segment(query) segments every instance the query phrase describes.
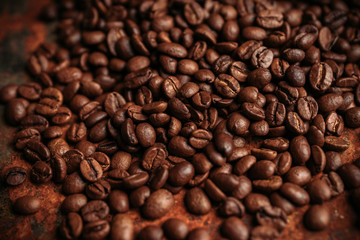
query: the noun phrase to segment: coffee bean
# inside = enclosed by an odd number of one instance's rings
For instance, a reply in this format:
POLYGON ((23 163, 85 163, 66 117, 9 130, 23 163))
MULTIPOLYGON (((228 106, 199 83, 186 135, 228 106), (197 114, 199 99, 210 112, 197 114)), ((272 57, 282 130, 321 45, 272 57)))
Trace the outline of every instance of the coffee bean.
POLYGON ((314 205, 310 207, 306 213, 304 218, 304 222, 307 228, 317 231, 325 229, 329 224, 330 222, 330 215, 329 211, 325 206, 321 205, 314 205))
POLYGON ((292 202, 300 206, 308 204, 310 202, 310 198, 309 195, 304 189, 297 185, 289 182, 286 182, 281 186, 280 191, 282 194, 292 202))
POLYGON ((218 210, 219 210, 219 214, 226 217, 233 216, 241 217, 243 216, 245 212, 245 208, 241 202, 237 199, 233 197, 228 197, 223 201, 218 210))
POLYGON ((106 238, 106 237, 110 232, 110 224, 105 220, 99 220, 95 221, 85 224, 83 228, 83 235, 82 233, 83 238, 90 239, 101 239, 106 238))
POLYGON ((93 200, 91 201, 90 201, 85 205, 81 208, 81 217, 82 215, 84 221, 87 222, 92 222, 105 219, 109 213, 109 208, 107 204, 104 201, 100 200, 93 200))
POLYGON ((257 68, 269 68, 273 60, 273 52, 267 48, 263 46, 254 51, 252 55, 251 60, 252 65, 256 67, 257 68))
POLYGON ((140 240, 159 240, 163 239, 163 235, 164 235, 163 231, 160 227, 156 226, 152 226, 150 225, 145 227, 139 232, 139 233, 137 237, 140 240))
POLYGON ((178 240, 185 239, 189 231, 187 224, 183 221, 179 219, 175 218, 170 218, 164 222, 162 226, 164 233, 165 236, 170 239, 178 240))
POLYGON ((281 27, 283 23, 283 17, 282 13, 276 10, 263 10, 259 12, 256 19, 257 23, 262 27, 269 29, 272 29, 281 27))
POLYGON ((30 178, 36 183, 45 183, 49 181, 52 177, 52 170, 50 166, 46 163, 42 161, 37 161, 32 167, 32 169, 30 173, 30 178))
POLYGON ((69 212, 66 217, 63 221, 60 226, 60 232, 65 239, 72 239, 80 237, 83 229, 83 222, 80 215, 74 212, 69 212))
POLYGON ((34 139, 27 141, 25 148, 24 149, 24 154, 26 159, 31 162, 42 161, 49 161, 50 157, 50 152, 48 148, 45 145, 38 141, 34 139))
POLYGON ((32 196, 25 196, 17 198, 13 204, 13 209, 17 212, 21 214, 27 215, 36 213, 37 212, 40 210, 41 201, 37 198, 32 196))
POLYGON ((230 75, 225 74, 221 74, 215 79, 214 83, 215 87, 219 93, 220 94, 224 97, 229 98, 234 98, 240 91, 240 86, 238 82, 230 75))
POLYGON ((7 104, 7 112, 6 116, 8 123, 12 124, 13 125, 18 124, 26 115, 26 109, 29 104, 30 103, 26 100, 22 98, 12 98, 7 104))
POLYGON ((325 137, 325 145, 324 143, 325 148, 329 149, 329 150, 341 152, 344 151, 349 148, 350 144, 348 141, 339 137, 332 136, 329 136, 325 137))
POLYGON ((131 205, 136 208, 139 207, 143 206, 146 200, 150 195, 151 194, 150 190, 147 186, 143 186, 139 188, 138 188, 130 193, 129 198, 131 205))
POLYGON ((309 80, 311 85, 315 90, 320 91, 324 91, 328 89, 332 83, 333 79, 333 72, 331 68, 328 64, 324 62, 320 62, 313 65, 310 71, 309 76, 309 80))
POLYGON ((65 212, 67 213, 74 212, 79 212, 81 208, 87 204, 87 197, 83 194, 73 194, 68 196, 67 196, 63 202, 62 203, 61 209, 65 212))
POLYGON ((316 179, 308 184, 307 186, 307 190, 310 196, 312 202, 317 203, 321 203, 330 199, 331 197, 331 192, 330 188, 325 181, 324 181, 320 179, 316 179))
POLYGON ((286 178, 286 180, 289 182, 302 186, 310 182, 311 178, 311 173, 308 168, 307 168, 303 166, 295 166, 291 168, 290 169, 287 173, 286 178))
POLYGON ((143 206, 142 211, 145 217, 151 219, 155 219, 159 218, 163 216, 171 209, 174 204, 174 198, 172 194, 167 190, 163 189, 159 189, 151 194, 143 206))
POLYGON ((66 177, 63 184, 63 190, 65 194, 73 194, 80 193, 84 191, 86 186, 86 183, 82 178, 78 172, 75 172, 67 176, 66 177))
POLYGON ((251 232, 251 238, 255 240, 266 239, 275 239, 279 238, 279 233, 277 229, 271 226, 267 225, 261 225, 253 228, 251 232))
POLYGON ((122 214, 118 214, 113 217, 111 224, 111 231, 110 236, 111 234, 111 239, 120 239, 129 240, 134 239, 134 226, 133 221, 128 215, 122 214))
POLYGON ((311 151, 310 146, 307 140, 304 136, 298 136, 294 138, 293 138, 290 143, 290 151, 292 155, 294 162, 301 165, 306 163, 310 158, 311 154, 311 151))
POLYGON ((271 205, 269 200, 268 197, 262 194, 256 193, 251 193, 245 198, 244 203, 247 211, 248 210, 250 212, 255 212, 264 207, 269 206, 271 205))
POLYGON ((210 237, 210 233, 204 228, 196 228, 192 230, 191 230, 188 235, 187 238, 190 240, 202 239, 203 240, 208 240, 212 239, 210 237))
POLYGON ((25 181, 26 177, 26 171, 24 168, 20 167, 11 167, 6 170, 4 174, 4 179, 7 185, 8 184, 10 186, 16 186, 21 184, 25 181))
POLYGON ((221 231, 222 235, 230 239, 243 240, 248 239, 249 235, 249 231, 247 226, 244 224, 242 220, 237 217, 233 216, 234 217, 230 217, 225 220, 224 221, 221 226, 221 231))

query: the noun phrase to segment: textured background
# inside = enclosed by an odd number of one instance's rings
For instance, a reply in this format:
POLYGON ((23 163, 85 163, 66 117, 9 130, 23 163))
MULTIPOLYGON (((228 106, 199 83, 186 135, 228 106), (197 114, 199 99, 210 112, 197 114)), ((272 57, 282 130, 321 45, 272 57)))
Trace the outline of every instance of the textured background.
MULTIPOLYGON (((56 239, 56 227, 60 224, 62 217, 58 209, 64 197, 60 193, 60 187, 52 183, 37 186, 27 180, 24 184, 14 188, 7 188, 1 181, 0 188, 0 239, 56 239), (42 201, 42 210, 32 216, 21 216, 14 214, 11 208, 11 202, 17 198, 27 194, 38 196, 42 201)), ((41 42, 55 40, 53 33, 56 24, 44 24, 37 17, 41 7, 47 4, 50 0, 0 0, 0 87, 10 83, 21 83, 30 79, 24 69, 26 60, 30 53, 35 50, 41 42)), ((360 225, 353 208, 348 203, 348 194, 346 193, 324 204, 331 210, 332 219, 329 229, 319 232, 310 232, 305 229, 301 222, 302 217, 307 208, 306 206, 301 208, 290 216, 287 228, 283 231, 281 239, 305 239, 309 240, 322 239, 334 240, 339 239, 360 239, 360 225)), ((167 216, 154 222, 145 221, 134 211, 129 211, 134 220, 137 232, 143 225, 154 224, 161 224, 167 217, 178 217, 187 221, 191 229, 199 226, 203 226, 211 230, 214 239, 221 239, 216 229, 222 220, 216 217, 214 208, 208 215, 200 217, 187 213, 183 206, 183 200, 184 191, 176 196, 176 205, 167 216)), ((30 165, 22 159, 20 154, 14 151, 11 142, 16 128, 7 126, 2 117, 0 117, 0 169, 2 174, 9 166, 22 166, 30 170, 30 165)), ((343 156, 344 163, 360 156, 359 147, 359 136, 360 130, 354 131, 347 130, 343 136, 353 142, 350 148, 343 156)), ((244 221, 250 225, 252 221, 251 216, 246 216, 244 221)), ((0 106, 0 114, 3 115, 4 106, 0 106)))

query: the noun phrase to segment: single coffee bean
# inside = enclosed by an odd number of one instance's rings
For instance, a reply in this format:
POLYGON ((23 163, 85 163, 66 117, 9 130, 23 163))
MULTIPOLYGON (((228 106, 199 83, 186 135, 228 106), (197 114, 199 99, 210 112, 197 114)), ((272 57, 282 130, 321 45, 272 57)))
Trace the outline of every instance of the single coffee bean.
POLYGON ((281 186, 280 191, 284 196, 294 203, 300 206, 308 204, 310 201, 310 197, 309 195, 304 189, 297 185, 289 182, 286 182, 281 186))
POLYGON ((117 239, 130 240, 134 239, 134 227, 133 220, 128 215, 124 214, 118 214, 113 217, 111 224, 111 234, 110 232, 111 239, 117 239))
POLYGON ((45 183, 49 181, 52 177, 52 168, 46 163, 42 161, 38 161, 32 166, 32 170, 30 172, 30 178, 36 183, 45 183))
POLYGON ((41 202, 38 198, 31 196, 25 196, 17 198, 13 204, 13 209, 17 212, 24 215, 33 214, 39 211, 41 206, 41 202))
POLYGON ((329 186, 328 186, 326 182, 320 179, 316 179, 308 184, 307 186, 307 190, 310 196, 312 202, 317 203, 321 203, 330 199, 331 197, 331 190, 329 186))
POLYGON ((311 178, 311 173, 309 169, 307 167, 303 166, 295 166, 291 168, 290 169, 286 175, 286 180, 289 182, 302 186, 310 182, 311 178))
POLYGON ((249 238, 249 230, 248 228, 243 222, 240 218, 233 216, 231 217, 230 217, 225 220, 224 221, 221 226, 221 231, 222 235, 230 239, 239 240, 244 240, 249 238))
POLYGON ((207 229, 203 228, 196 228, 189 232, 189 233, 187 237, 188 240, 197 240, 195 239, 209 240, 211 239, 210 234, 207 229))
POLYGON ((325 206, 321 205, 312 205, 307 211, 304 218, 304 222, 307 228, 317 231, 325 229, 328 225, 329 225, 331 216, 330 215, 329 211, 325 206))
POLYGON ((244 203, 247 211, 248 211, 253 213, 264 207, 269 206, 271 205, 268 197, 262 194, 256 193, 251 193, 245 198, 244 203))
POLYGON ((320 62, 313 65, 310 71, 309 76, 309 80, 311 85, 315 90, 320 91, 324 91, 328 89, 332 83, 333 79, 333 72, 331 68, 328 64, 324 62, 320 62))
POLYGON ((110 232, 110 225, 107 220, 96 220, 98 221, 93 221, 88 223, 84 225, 83 230, 82 237, 88 239, 104 239, 110 232))
POLYGON ((167 238, 177 240, 185 239, 189 231, 187 224, 183 221, 179 219, 175 218, 170 218, 163 223, 162 227, 164 231, 164 234, 167 238))
POLYGON ((242 217, 245 213, 245 208, 243 204, 237 199, 233 197, 228 197, 223 201, 218 210, 220 215, 227 217, 232 216, 242 217))
POLYGON ((208 213, 211 209, 211 203, 207 196, 206 195, 201 189, 196 187, 197 188, 193 188, 187 192, 185 197, 185 201, 188 211, 194 214, 203 215, 208 213))
POLYGON ((83 222, 80 215, 74 212, 69 212, 66 217, 61 224, 59 230, 61 231, 60 232, 65 239, 75 239, 80 237, 83 229, 83 222))
POLYGON ((6 170, 4 174, 4 179, 7 185, 8 184, 10 186, 16 186, 21 184, 25 181, 26 177, 26 171, 24 168, 20 167, 11 167, 6 170))
POLYGON ((109 212, 109 208, 105 201, 99 200, 91 200, 93 201, 89 201, 85 206, 81 208, 81 217, 82 215, 84 221, 87 222, 92 222, 105 219, 108 216, 109 212))
POLYGON ((279 234, 280 235, 277 229, 269 225, 260 225, 254 227, 251 232, 251 239, 257 240, 264 239, 275 239, 279 238, 279 234))
POLYGON ((67 213, 72 212, 79 212, 81 208, 87 204, 87 197, 83 194, 74 194, 67 196, 65 199, 62 203, 61 209, 65 212, 67 213))
POLYGON ((159 189, 151 194, 147 199, 144 204, 142 208, 142 212, 146 218, 152 219, 156 219, 161 217, 165 215, 172 207, 174 204, 174 198, 173 196, 168 190, 164 189, 159 189))
POLYGON ((143 186, 141 187, 140 187, 130 193, 129 198, 131 205, 136 208, 139 207, 143 206, 146 200, 150 195, 151 194, 150 190, 147 186, 143 186))
POLYGON ((164 235, 162 228, 161 228, 157 226, 153 226, 149 225, 141 229, 141 230, 138 234, 137 238, 140 240, 159 240, 163 239, 164 235))

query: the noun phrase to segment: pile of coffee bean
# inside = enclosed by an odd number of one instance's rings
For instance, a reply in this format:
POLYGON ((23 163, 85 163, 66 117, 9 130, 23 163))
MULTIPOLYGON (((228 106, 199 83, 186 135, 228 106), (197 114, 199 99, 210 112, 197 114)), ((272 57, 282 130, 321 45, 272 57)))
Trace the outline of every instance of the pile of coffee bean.
MULTIPOLYGON (((321 230, 329 227, 330 213, 324 203, 344 192, 344 187, 354 191, 354 199, 360 200, 360 159, 350 164, 341 155, 352 144, 342 135, 346 127, 360 128, 360 1, 330 0, 292 1, 238 0, 77 0, 61 0, 45 9, 43 17, 58 21, 56 32, 58 43, 44 43, 29 57, 28 68, 34 81, 20 85, 7 85, 0 91, 0 100, 7 105, 5 115, 9 123, 20 127, 14 138, 15 146, 32 166, 30 171, 20 167, 12 167, 6 170, 4 177, 8 186, 16 186, 23 183, 28 176, 34 184, 57 183, 66 197, 60 208, 65 215, 59 231, 65 239, 163 239, 211 239, 208 228, 193 229, 182 220, 175 218, 165 219, 161 226, 149 225, 137 233, 128 212, 130 208, 137 209, 145 219, 157 219, 167 215, 174 205, 174 195, 185 190, 184 204, 188 212, 198 215, 206 215, 215 207, 219 216, 224 219, 219 229, 222 236, 231 239, 277 239, 287 224, 287 217, 299 206, 310 205, 304 217, 304 225, 310 230, 321 230), (254 224, 250 227, 241 219, 247 212, 252 216, 254 224)), ((25 196, 14 201, 14 210, 22 214, 33 214, 41 208, 41 201, 33 196, 25 196)))

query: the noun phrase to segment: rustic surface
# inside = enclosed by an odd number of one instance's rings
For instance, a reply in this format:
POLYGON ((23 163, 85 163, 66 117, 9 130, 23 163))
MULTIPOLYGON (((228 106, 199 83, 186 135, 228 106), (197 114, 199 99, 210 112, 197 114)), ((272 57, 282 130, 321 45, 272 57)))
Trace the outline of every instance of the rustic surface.
MULTIPOLYGON (((24 184, 13 188, 5 187, 2 181, 0 185, 0 239, 59 239, 56 229, 63 217, 58 209, 64 197, 59 186, 52 183, 36 186, 27 179, 24 184), (27 194, 37 196, 42 202, 42 210, 32 216, 19 216, 12 211, 11 204, 15 199, 27 194)), ((41 42, 54 40, 53 32, 54 24, 46 24, 38 20, 37 16, 42 7, 50 0, 0 0, 0 87, 10 83, 21 83, 29 79, 24 70, 25 59, 41 42)), ((332 217, 330 227, 326 230, 319 232, 311 232, 306 230, 302 223, 302 217, 307 207, 300 208, 290 216, 288 225, 281 235, 281 239, 306 239, 310 240, 321 239, 360 239, 359 223, 355 211, 348 203, 348 192, 324 204, 330 209, 332 217)), ((129 211, 134 220, 137 232, 141 227, 150 224, 160 225, 167 217, 177 217, 185 220, 191 229, 199 226, 203 226, 210 229, 214 239, 221 239, 217 229, 222 220, 217 217, 214 208, 208 215, 200 217, 187 213, 183 206, 184 191, 176 196, 176 205, 167 216, 153 222, 143 220, 136 211, 129 211)), ((0 116, 0 169, 2 174, 9 166, 20 166, 30 169, 30 165, 22 159, 20 154, 14 151, 11 143, 15 130, 7 125, 0 116)), ((360 130, 352 131, 347 130, 343 136, 352 142, 350 149, 343 155, 343 161, 347 162, 360 156, 359 138, 360 130)), ((246 216, 244 221, 250 226, 252 220, 250 216, 246 216)), ((4 107, 0 106, 1 116, 4 111, 4 107)))

